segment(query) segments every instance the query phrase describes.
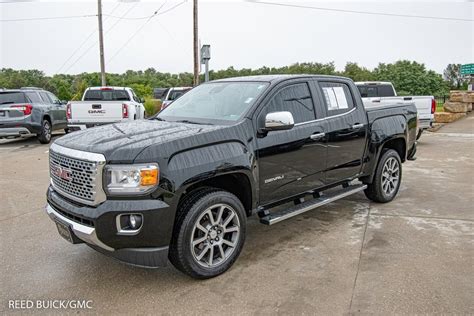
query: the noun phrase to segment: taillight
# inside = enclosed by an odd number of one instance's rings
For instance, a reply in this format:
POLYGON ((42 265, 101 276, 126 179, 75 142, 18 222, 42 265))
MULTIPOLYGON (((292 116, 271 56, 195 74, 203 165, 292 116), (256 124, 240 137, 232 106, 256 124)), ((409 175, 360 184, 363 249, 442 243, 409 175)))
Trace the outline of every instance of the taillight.
POLYGON ((67 103, 66 111, 66 115, 68 120, 71 119, 72 119, 72 113, 71 104, 69 103, 67 103))
POLYGON ((25 116, 30 115, 32 112, 32 105, 30 104, 25 104, 23 105, 12 105, 11 108, 14 108, 20 111, 22 111, 25 116))
POLYGON ((128 108, 127 104, 122 104, 122 118, 127 118, 129 117, 128 108))
POLYGON ((436 110, 436 104, 437 106, 436 101, 433 97, 431 104, 431 114, 434 114, 436 110))

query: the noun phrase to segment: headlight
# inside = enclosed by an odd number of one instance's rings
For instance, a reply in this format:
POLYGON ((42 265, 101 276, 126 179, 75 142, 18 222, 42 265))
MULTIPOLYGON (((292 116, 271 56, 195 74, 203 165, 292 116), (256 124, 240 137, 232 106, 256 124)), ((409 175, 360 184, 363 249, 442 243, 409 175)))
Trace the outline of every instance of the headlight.
POLYGON ((159 182, 159 168, 157 164, 151 163, 153 164, 127 165, 110 165, 106 166, 106 190, 109 194, 114 195, 141 194, 147 193, 153 190, 159 182))

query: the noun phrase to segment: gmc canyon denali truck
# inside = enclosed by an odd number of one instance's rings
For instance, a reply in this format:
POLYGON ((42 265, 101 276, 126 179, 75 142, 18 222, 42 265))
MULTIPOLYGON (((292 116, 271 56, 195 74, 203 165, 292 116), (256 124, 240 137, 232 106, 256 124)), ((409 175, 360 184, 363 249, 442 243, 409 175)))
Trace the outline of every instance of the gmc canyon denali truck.
POLYGON ((226 272, 239 256, 245 241, 247 217, 257 213, 262 224, 270 225, 363 190, 369 199, 382 203, 391 201, 397 195, 402 177, 402 163, 414 156, 416 147, 417 113, 414 104, 364 108, 359 92, 352 80, 341 77, 304 75, 279 75, 233 78, 209 82, 194 88, 150 120, 112 124, 69 134, 55 141, 50 148, 50 166, 51 184, 47 192, 46 212, 56 224, 59 234, 72 243, 85 243, 96 250, 122 261, 144 267, 157 267, 165 265, 169 259, 175 267, 195 278, 210 278, 226 272))

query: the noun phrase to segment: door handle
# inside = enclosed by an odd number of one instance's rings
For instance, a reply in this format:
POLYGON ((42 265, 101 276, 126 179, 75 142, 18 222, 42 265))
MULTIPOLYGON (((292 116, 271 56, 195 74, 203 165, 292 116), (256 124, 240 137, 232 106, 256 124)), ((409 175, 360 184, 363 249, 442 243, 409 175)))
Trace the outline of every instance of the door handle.
POLYGON ((311 135, 310 138, 313 140, 319 140, 319 139, 324 137, 325 135, 326 134, 322 132, 320 133, 316 133, 311 135))
POLYGON ((352 124, 352 129, 355 129, 353 130, 357 129, 361 129, 364 125, 360 123, 358 123, 353 125, 352 124))

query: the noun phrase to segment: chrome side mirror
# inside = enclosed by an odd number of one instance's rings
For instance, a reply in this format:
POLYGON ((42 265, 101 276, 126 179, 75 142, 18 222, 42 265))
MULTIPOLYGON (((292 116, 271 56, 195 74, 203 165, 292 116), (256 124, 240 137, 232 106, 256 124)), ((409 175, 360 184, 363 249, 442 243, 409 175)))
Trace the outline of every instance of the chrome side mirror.
POLYGON ((265 118, 265 130, 267 131, 271 131, 288 130, 293 128, 294 126, 294 120, 293 116, 290 112, 286 111, 283 111, 279 112, 272 112, 267 114, 265 118))

